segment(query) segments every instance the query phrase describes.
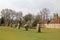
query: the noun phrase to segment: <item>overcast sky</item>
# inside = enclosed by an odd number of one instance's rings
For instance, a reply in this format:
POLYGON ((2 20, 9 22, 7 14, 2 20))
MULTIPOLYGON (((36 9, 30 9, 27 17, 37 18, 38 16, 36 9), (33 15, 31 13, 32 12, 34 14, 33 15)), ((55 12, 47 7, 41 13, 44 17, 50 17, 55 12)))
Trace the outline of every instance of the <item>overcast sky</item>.
MULTIPOLYGON (((24 15, 28 13, 29 12, 31 12, 33 15, 33 13, 37 14, 37 12, 39 12, 42 8, 46 8, 50 9, 51 12, 55 12, 55 11, 59 13, 60 13, 60 0, 0 0, 0 11, 3 9, 7 8, 12 9, 16 11, 22 11, 24 15)), ((0 14, 1 14, 1 13, 0 12, 0 14)))

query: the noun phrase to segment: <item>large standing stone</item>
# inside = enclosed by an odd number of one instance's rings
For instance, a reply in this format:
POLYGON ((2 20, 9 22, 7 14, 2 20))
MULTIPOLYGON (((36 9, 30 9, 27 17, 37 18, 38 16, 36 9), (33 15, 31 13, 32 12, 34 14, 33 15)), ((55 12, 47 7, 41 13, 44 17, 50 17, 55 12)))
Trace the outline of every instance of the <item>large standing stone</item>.
POLYGON ((25 24, 24 26, 26 31, 28 31, 28 24, 25 24))
POLYGON ((41 28, 40 25, 42 24, 37 24, 37 32, 41 32, 41 28))

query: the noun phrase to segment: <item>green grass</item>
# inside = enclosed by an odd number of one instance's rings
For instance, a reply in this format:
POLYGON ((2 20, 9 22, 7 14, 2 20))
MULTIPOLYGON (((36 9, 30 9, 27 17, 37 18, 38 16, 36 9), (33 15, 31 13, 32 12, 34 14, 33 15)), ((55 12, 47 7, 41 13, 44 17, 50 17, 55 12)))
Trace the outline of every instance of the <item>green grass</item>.
POLYGON ((25 31, 25 29, 23 28, 20 29, 8 27, 0 27, 0 40, 60 40, 60 29, 54 29, 42 28, 41 30, 42 32, 41 33, 37 33, 35 29, 29 29, 29 31, 25 31))

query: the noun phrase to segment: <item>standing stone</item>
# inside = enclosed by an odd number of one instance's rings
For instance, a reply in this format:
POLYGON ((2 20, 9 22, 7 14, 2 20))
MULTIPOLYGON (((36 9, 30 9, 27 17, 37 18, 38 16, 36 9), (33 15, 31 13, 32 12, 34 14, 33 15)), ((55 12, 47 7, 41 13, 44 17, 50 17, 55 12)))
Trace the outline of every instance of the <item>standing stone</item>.
POLYGON ((18 29, 20 29, 20 24, 18 22, 18 29))
POLYGON ((28 24, 25 24, 24 26, 26 31, 28 31, 28 24))
POLYGON ((41 26, 40 28, 41 24, 37 24, 37 32, 41 32, 41 26))

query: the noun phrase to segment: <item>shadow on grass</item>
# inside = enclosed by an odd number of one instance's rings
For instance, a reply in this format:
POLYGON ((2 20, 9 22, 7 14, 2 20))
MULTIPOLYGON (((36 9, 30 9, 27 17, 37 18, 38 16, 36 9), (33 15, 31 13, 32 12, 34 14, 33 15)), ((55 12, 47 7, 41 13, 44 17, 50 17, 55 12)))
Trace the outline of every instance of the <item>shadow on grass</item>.
POLYGON ((42 34, 46 34, 57 33, 55 32, 37 32, 35 33, 42 34))

